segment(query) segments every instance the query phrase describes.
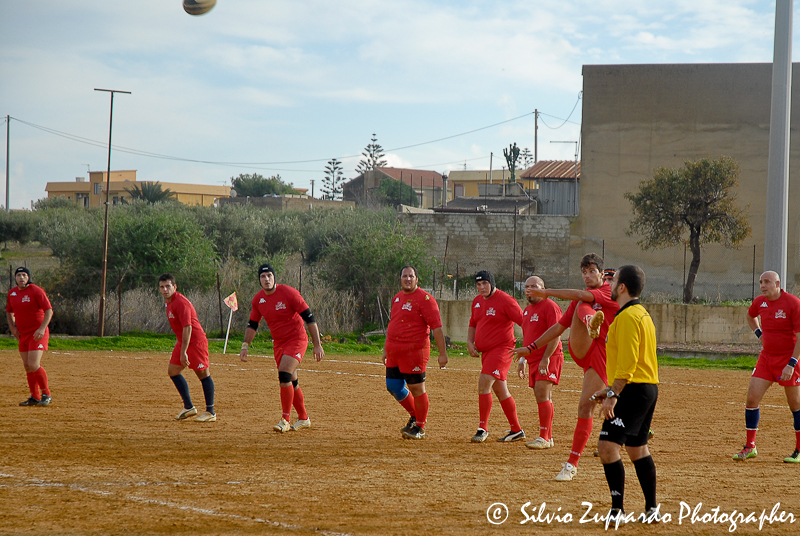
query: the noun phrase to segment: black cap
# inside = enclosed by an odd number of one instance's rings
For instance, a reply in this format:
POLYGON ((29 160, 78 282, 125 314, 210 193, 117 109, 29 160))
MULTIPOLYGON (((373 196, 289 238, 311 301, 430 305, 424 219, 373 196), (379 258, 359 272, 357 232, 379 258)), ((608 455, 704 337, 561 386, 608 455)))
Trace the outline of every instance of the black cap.
POLYGON ((484 270, 482 270, 476 273, 475 279, 476 283, 480 281, 487 281, 491 284, 491 289, 494 290, 496 286, 495 283, 495 278, 491 272, 484 270))
POLYGON ((268 264, 263 264, 259 267, 258 272, 259 279, 262 273, 271 272, 274 276, 275 274, 274 268, 271 265, 267 263, 268 264))
POLYGON ((30 283, 31 275, 30 270, 23 266, 19 266, 15 271, 14 274, 24 273, 28 275, 29 281, 30 283))

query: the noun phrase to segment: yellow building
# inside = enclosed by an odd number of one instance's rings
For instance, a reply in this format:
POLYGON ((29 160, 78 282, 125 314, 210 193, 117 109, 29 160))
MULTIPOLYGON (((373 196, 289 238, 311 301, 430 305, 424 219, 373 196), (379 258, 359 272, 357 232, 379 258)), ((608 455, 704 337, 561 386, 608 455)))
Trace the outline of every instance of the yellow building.
MULTIPOLYGON (((89 182, 82 177, 78 177, 75 182, 47 182, 46 189, 49 197, 63 197, 85 207, 100 207, 105 199, 106 171, 89 172, 89 182)), ((158 181, 164 191, 168 189, 175 194, 175 199, 183 204, 209 206, 213 205, 217 199, 230 197, 230 186, 222 186, 176 183, 158 181)), ((109 187, 109 200, 113 206, 130 198, 130 194, 125 189, 133 189, 133 185, 137 183, 136 170, 111 171, 109 187)), ((140 183, 150 181, 138 181, 140 183)))
MULTIPOLYGON (((449 172, 448 179, 448 199, 459 197, 482 197, 487 195, 502 195, 503 184, 507 184, 510 177, 510 171, 502 169, 493 170, 474 170, 464 171, 454 170, 449 172), (487 190, 487 185, 495 185, 494 187, 489 186, 487 190)), ((522 179, 521 175, 524 170, 517 170, 516 180, 527 190, 535 190, 536 186, 535 179, 522 179)))

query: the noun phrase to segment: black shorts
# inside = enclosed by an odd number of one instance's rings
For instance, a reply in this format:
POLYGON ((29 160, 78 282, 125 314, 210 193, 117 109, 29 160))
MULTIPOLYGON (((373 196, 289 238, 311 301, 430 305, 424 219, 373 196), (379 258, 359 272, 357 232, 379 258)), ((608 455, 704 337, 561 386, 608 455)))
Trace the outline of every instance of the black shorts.
POLYGON ((604 420, 600 434, 600 441, 610 441, 622 445, 637 447, 647 444, 652 419, 658 396, 658 384, 630 383, 625 386, 614 409, 615 418, 604 420))
POLYGON ((400 371, 399 367, 386 367, 386 379, 400 379, 405 380, 407 384, 419 384, 425 382, 426 374, 425 372, 419 373, 404 373, 400 371))

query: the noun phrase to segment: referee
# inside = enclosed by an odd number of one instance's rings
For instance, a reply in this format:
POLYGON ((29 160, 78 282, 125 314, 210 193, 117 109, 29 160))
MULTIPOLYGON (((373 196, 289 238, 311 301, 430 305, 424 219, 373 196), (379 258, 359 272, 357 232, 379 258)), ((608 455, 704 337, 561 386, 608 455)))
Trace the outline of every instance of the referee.
POLYGON ((638 301, 645 284, 645 274, 638 266, 626 265, 617 270, 611 285, 611 296, 621 307, 609 329, 607 345, 607 374, 613 385, 594 394, 594 398, 602 401, 602 412, 605 418, 598 447, 612 498, 612 505, 606 523, 616 525, 632 519, 623 510, 625 473, 620 453, 624 444, 633 464, 645 498, 645 512, 638 520, 647 523, 660 522, 660 515, 656 497, 656 468, 647 446, 648 434, 658 395, 658 368, 656 349, 655 327, 649 313, 638 301))

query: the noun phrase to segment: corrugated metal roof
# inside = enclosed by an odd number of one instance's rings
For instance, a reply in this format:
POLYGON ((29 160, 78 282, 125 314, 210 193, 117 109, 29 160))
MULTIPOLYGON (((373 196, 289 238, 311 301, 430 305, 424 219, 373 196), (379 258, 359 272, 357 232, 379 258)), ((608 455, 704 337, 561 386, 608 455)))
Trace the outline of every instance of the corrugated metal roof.
MULTIPOLYGON (((520 175, 520 178, 543 180, 549 179, 554 180, 566 180, 575 178, 575 161, 555 161, 543 160, 538 162, 520 175)), ((580 180, 581 175, 581 162, 579 161, 577 165, 577 175, 580 180)))

